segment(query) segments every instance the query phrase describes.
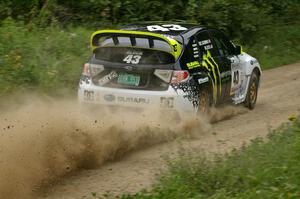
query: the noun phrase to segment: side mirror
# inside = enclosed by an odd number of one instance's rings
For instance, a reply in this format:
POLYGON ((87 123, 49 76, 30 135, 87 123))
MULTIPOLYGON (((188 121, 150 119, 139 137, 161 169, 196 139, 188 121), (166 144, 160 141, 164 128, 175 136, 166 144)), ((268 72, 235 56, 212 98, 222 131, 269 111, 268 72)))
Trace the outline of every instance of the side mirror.
POLYGON ((240 55, 242 52, 242 47, 238 45, 236 46, 235 47, 235 55, 240 55))

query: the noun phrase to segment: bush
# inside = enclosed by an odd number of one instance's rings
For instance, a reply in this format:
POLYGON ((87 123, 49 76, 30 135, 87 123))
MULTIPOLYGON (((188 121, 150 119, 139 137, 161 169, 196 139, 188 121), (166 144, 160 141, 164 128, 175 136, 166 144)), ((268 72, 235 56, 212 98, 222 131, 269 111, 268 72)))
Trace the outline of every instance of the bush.
POLYGON ((263 68, 266 69, 282 65, 291 63, 300 60, 300 53, 299 55, 300 47, 299 43, 300 41, 300 36, 299 32, 300 28, 300 23, 294 23, 296 24, 279 25, 275 28, 272 26, 265 26, 264 29, 256 33, 255 36, 256 38, 254 42, 249 43, 245 46, 247 52, 254 56, 258 58, 263 68))
POLYGON ((284 2, 277 0, 252 1, 242 0, 203 0, 199 1, 193 0, 174 0, 171 5, 169 1, 123 0, 80 0, 76 1, 70 0, 63 1, 53 0, 38 1, 2 0, 0 4, 0 95, 6 95, 11 92, 32 90, 54 95, 64 95, 68 91, 75 92, 82 65, 89 57, 88 42, 91 32, 100 28, 109 27, 115 27, 119 25, 143 21, 180 20, 194 22, 210 27, 217 27, 227 33, 233 40, 237 39, 239 43, 245 47, 246 51, 257 58, 265 69, 300 60, 299 48, 300 36, 299 32, 300 28, 299 18, 300 14, 300 5, 297 0, 289 0, 284 2))
POLYGON ((71 28, 66 30, 53 26, 41 29, 33 25, 25 25, 20 22, 16 22, 10 19, 3 21, 0 27, 0 87, 2 95, 13 92, 17 90, 30 90, 45 91, 50 94, 62 94, 67 89, 75 90, 77 86, 80 73, 83 64, 88 57, 88 39, 91 32, 82 28, 71 28))
POLYGON ((235 37, 247 39, 264 24, 273 24, 279 22, 287 23, 288 22, 298 22, 300 14, 300 5, 298 0, 287 0, 283 2, 279 0, 266 0, 262 1, 248 0, 190 0, 186 1, 182 0, 173 0, 172 3, 166 0, 155 1, 139 0, 116 0, 112 1, 106 0, 64 0, 66 1, 50 0, 40 1, 2 0, 0 4, 0 20, 10 17, 18 20, 22 20, 28 23, 33 22, 42 26, 46 26, 55 21, 59 22, 62 26, 67 26, 71 24, 92 26, 93 28, 105 25, 112 24, 128 23, 140 21, 184 20, 197 22, 203 25, 212 25, 223 29, 235 37))

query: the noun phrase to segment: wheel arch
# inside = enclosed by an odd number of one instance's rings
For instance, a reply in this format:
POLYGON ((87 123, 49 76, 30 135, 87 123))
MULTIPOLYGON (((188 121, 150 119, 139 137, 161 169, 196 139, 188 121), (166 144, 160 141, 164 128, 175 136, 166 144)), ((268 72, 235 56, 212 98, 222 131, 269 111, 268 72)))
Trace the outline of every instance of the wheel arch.
POLYGON ((260 81, 262 73, 260 67, 254 67, 252 71, 252 73, 256 73, 258 78, 258 87, 260 87, 261 83, 261 81, 260 81))
POLYGON ((213 102, 214 101, 213 96, 213 87, 214 89, 212 79, 210 77, 207 73, 201 73, 200 77, 199 74, 195 77, 195 79, 197 82, 198 87, 199 91, 202 90, 207 90, 209 95, 210 101, 211 102, 213 102), (203 82, 200 81, 205 79, 207 79, 207 81, 203 82))
POLYGON ((252 71, 252 73, 256 73, 260 81, 261 73, 262 73, 259 67, 254 67, 252 71))

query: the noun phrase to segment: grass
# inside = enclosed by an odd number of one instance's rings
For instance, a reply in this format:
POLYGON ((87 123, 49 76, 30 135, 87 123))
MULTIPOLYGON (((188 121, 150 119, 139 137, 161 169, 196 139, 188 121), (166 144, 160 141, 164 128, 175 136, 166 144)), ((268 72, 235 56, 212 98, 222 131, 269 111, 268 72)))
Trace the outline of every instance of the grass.
POLYGON ((264 31, 258 32, 256 36, 256 41, 252 44, 246 45, 246 52, 247 52, 258 59, 263 69, 268 69, 283 65, 292 63, 300 60, 300 44, 299 46, 300 40, 300 23, 296 24, 284 25, 279 26, 275 25, 265 27, 264 31))
POLYGON ((162 177, 158 184, 154 186, 153 190, 149 192, 143 191, 133 195, 126 195, 119 197, 123 199, 151 199, 149 198, 162 199, 168 198, 177 199, 187 198, 200 199, 267 199, 276 198, 293 199, 300 198, 300 121, 299 119, 292 124, 288 124, 269 134, 267 142, 259 138, 252 141, 250 145, 245 146, 238 150, 235 150, 224 156, 217 156, 213 158, 209 158, 196 152, 182 152, 177 160, 173 160, 169 162, 169 173, 162 177))
MULTIPOLYGON (((63 29, 55 25, 45 28, 39 28, 32 24, 23 25, 23 23, 14 21, 11 19, 6 19, 0 23, 0 97, 10 95, 17 92, 25 92, 32 91, 49 95, 60 96, 75 95, 81 70, 84 63, 90 56, 90 51, 88 48, 89 35, 94 31, 83 27, 71 27, 63 29)), ((247 44, 244 49, 259 60, 263 68, 266 69, 277 66, 294 62, 300 60, 300 54, 298 53, 300 49, 300 36, 299 32, 300 28, 300 24, 285 26, 279 26, 266 28, 263 32, 257 32, 257 41, 252 44, 247 44)))
POLYGON ((52 95, 65 95, 67 91, 77 90, 78 80, 84 63, 88 58, 89 53, 88 44, 89 37, 92 31, 82 28, 70 28, 66 30, 54 26, 43 29, 28 25, 27 26, 9 19, 2 22, 0 29, 0 96, 10 94, 17 91, 33 91, 45 93, 52 95))

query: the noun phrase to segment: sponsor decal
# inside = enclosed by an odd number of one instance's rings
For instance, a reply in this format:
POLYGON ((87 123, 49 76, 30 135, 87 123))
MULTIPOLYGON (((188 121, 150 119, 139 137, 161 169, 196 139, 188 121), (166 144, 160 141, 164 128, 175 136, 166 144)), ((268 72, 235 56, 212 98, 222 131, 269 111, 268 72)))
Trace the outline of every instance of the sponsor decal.
POLYGON ((160 107, 165 108, 173 108, 174 106, 174 98, 172 97, 161 97, 160 100, 160 107))
POLYGON ((141 55, 142 57, 143 53, 144 52, 138 51, 134 51, 130 50, 125 53, 128 55, 141 55))
POLYGON ((201 84, 205 83, 209 81, 209 78, 207 77, 203 78, 198 79, 198 83, 201 84))
POLYGON ((206 39, 208 40, 203 40, 198 42, 199 46, 204 46, 205 51, 206 50, 209 50, 213 48, 213 47, 212 43, 210 39, 206 39))
POLYGON ((221 95, 222 85, 220 72, 219 67, 215 60, 214 59, 211 55, 210 51, 207 51, 207 53, 203 55, 202 62, 202 67, 203 65, 206 69, 209 77, 212 81, 213 91, 213 98, 215 103, 216 103, 218 94, 219 95, 221 95))
POLYGON ((111 94, 107 94, 103 96, 104 100, 107 100, 105 101, 111 102, 115 101, 116 97, 113 95, 111 94))
POLYGON ((174 39, 175 37, 176 36, 164 34, 160 34, 163 36, 169 39, 174 39))
POLYGON ((124 103, 128 103, 143 104, 149 104, 150 102, 150 100, 145 98, 135 97, 128 97, 118 96, 117 99, 118 102, 124 103))
POLYGON ((239 83, 240 77, 239 79, 240 75, 239 74, 239 70, 237 70, 233 72, 233 80, 232 80, 234 85, 240 84, 239 83))
POLYGON ((210 44, 205 46, 204 47, 205 50, 209 50, 213 48, 213 46, 214 45, 210 44))
POLYGON ((94 91, 92 91, 84 90, 84 100, 87 101, 94 101, 94 91))
POLYGON ((194 58, 198 58, 199 56, 199 50, 195 40, 193 40, 192 43, 193 50, 193 54, 194 58))
POLYGON ((195 61, 187 63, 188 70, 189 69, 193 69, 199 67, 200 67, 200 63, 198 61, 195 61))
POLYGON ((203 46, 209 44, 211 44, 211 40, 209 39, 201 41, 198 42, 199 46, 203 46))
POLYGON ((141 104, 148 104, 150 103, 150 99, 145 98, 141 97, 129 97, 119 96, 112 94, 105 94, 103 97, 104 100, 108 102, 115 102, 124 103, 141 104))
POLYGON ((101 86, 105 85, 106 84, 112 80, 118 77, 118 76, 117 72, 113 71, 112 71, 107 75, 103 76, 102 78, 98 80, 98 84, 101 86))
POLYGON ((235 93, 240 87, 241 85, 241 81, 240 77, 241 75, 241 71, 239 69, 235 69, 237 70, 232 71, 232 75, 231 90, 231 95, 235 93))
POLYGON ((147 30, 151 32, 160 31, 164 32, 173 31, 182 31, 187 30, 187 28, 180 25, 172 24, 166 24, 164 25, 155 25, 147 26, 147 30))

